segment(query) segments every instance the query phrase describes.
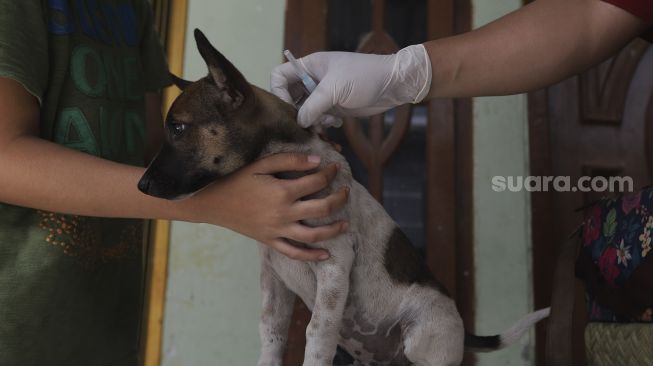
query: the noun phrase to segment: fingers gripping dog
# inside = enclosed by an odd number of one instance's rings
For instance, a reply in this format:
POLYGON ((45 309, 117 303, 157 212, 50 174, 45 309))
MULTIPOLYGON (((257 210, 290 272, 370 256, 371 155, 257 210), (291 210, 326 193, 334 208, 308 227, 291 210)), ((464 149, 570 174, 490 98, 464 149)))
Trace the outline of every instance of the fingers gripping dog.
POLYGON ((334 239, 298 245, 329 249, 332 258, 317 264, 292 260, 261 244, 261 284, 263 303, 260 330, 262 348, 258 366, 281 366, 295 297, 299 296, 313 313, 306 332, 305 366, 330 366, 339 344, 362 365, 459 365, 464 350, 489 351, 504 347, 514 341, 533 324, 548 315, 548 308, 529 314, 502 335, 483 337, 466 334, 455 305, 429 271, 406 237, 385 211, 362 186, 353 180, 346 160, 312 131, 301 128, 296 121, 296 110, 273 95, 248 83, 241 73, 196 30, 197 46, 209 69, 209 75, 193 83, 176 78, 176 83, 183 91, 173 104, 166 118, 166 142, 139 182, 139 189, 148 194, 167 199, 183 198, 263 156, 283 152, 296 152, 320 155, 322 164, 338 163, 341 169, 330 187, 318 195, 326 195, 345 186, 350 188, 350 198, 346 206, 326 219, 305 220, 307 225, 321 225, 345 219, 350 223, 350 231, 334 239))

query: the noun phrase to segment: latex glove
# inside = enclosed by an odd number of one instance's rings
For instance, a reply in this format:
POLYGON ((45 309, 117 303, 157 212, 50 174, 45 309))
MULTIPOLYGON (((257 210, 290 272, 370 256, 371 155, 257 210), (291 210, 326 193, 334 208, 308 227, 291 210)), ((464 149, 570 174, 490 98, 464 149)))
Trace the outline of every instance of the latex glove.
MULTIPOLYGON (((298 114, 299 123, 303 128, 317 124, 327 126, 337 125, 341 118, 347 116, 368 116, 380 113, 402 104, 421 102, 429 92, 431 80, 431 67, 428 55, 422 44, 407 47, 392 55, 379 55, 344 52, 320 52, 309 55, 298 60, 308 73, 318 84, 315 90, 300 107, 298 114)), ((295 102, 292 95, 300 80, 291 63, 286 63, 276 67, 271 73, 271 92, 290 104, 295 102)))

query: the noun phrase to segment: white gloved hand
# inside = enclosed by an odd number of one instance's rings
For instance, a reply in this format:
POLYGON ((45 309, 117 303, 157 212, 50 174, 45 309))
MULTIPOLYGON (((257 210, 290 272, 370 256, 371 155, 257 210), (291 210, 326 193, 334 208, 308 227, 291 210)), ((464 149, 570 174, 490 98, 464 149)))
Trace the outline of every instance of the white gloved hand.
MULTIPOLYGON (((316 88, 301 106, 298 113, 298 122, 303 128, 318 124, 327 127, 339 125, 342 117, 368 116, 380 113, 399 105, 407 103, 417 103, 423 100, 430 90, 431 76, 431 67, 428 55, 422 44, 407 47, 392 55, 379 55, 344 52, 318 52, 299 59, 299 63, 318 84, 316 88)), ((292 64, 286 63, 276 67, 271 73, 271 92, 287 102, 293 104, 290 88, 301 82, 292 64)))

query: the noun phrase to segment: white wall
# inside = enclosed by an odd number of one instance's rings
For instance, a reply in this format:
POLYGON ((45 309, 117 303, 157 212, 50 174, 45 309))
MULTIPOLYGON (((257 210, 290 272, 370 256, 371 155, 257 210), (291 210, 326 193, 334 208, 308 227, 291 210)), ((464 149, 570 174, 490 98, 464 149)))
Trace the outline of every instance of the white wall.
MULTIPOLYGON (((491 189, 491 177, 498 175, 524 176, 528 174, 528 141, 527 98, 524 94, 513 96, 474 98, 474 225, 476 274, 476 333, 483 335, 498 334, 532 309, 532 284, 530 224, 530 201, 528 192, 496 192, 491 189)), ((530 337, 524 337, 519 344, 497 352, 478 355, 478 366, 503 365, 532 365, 534 337, 532 331, 530 337)), ((521 6, 522 0, 473 0, 473 27, 477 28, 521 6)))
MULTIPOLYGON (((173 222, 171 232, 169 270, 164 325, 162 366, 211 365, 256 365, 259 351, 258 326, 260 299, 258 282, 259 268, 258 249, 253 241, 227 230, 205 225, 173 222)), ((278 0, 190 0, 186 36, 186 49, 184 63, 184 77, 193 81, 207 74, 206 66, 196 49, 193 33, 194 28, 202 29, 213 45, 236 65, 250 82, 267 89, 270 70, 281 61, 285 1, 278 0)))

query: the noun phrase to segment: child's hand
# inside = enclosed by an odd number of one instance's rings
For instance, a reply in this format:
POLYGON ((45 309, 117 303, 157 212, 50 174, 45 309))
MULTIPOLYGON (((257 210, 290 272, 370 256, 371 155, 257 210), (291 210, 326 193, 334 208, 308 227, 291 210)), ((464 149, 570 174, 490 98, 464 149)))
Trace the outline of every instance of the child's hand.
POLYGON ((327 166, 315 173, 296 179, 287 180, 275 178, 272 174, 282 172, 311 170, 319 166, 319 157, 311 157, 300 154, 286 153, 270 156, 255 162, 230 176, 207 187, 188 200, 202 216, 196 220, 226 227, 272 247, 290 258, 307 261, 314 261, 327 259, 329 255, 326 250, 299 248, 289 243, 286 238, 305 243, 312 243, 332 238, 344 232, 349 225, 345 222, 336 222, 332 224, 313 228, 301 224, 300 220, 325 217, 343 207, 347 200, 348 192, 345 188, 322 199, 300 200, 301 198, 320 191, 329 185, 337 173, 336 165, 327 166))

